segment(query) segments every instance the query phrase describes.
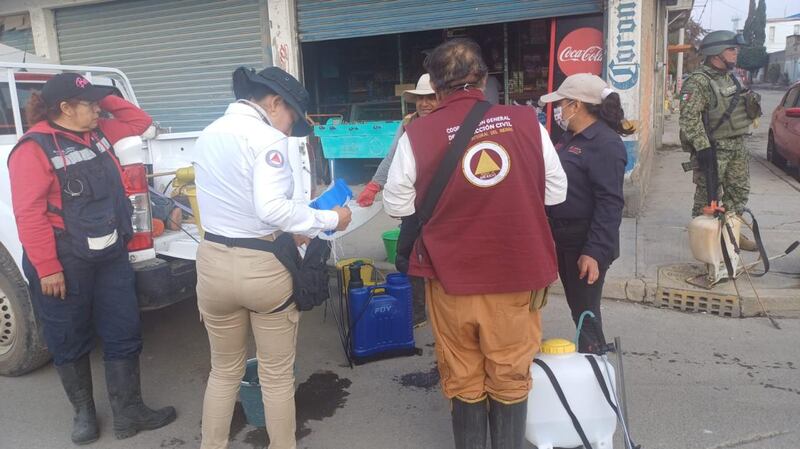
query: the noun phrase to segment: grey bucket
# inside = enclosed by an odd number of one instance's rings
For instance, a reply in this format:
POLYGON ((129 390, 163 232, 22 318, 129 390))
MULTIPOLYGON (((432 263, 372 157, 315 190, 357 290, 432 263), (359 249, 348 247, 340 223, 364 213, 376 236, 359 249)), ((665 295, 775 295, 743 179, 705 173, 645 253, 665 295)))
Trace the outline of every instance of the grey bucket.
POLYGON ((256 358, 252 358, 247 361, 245 374, 241 383, 239 395, 248 424, 257 427, 265 427, 265 413, 262 399, 261 388, 258 376, 258 362, 256 358))

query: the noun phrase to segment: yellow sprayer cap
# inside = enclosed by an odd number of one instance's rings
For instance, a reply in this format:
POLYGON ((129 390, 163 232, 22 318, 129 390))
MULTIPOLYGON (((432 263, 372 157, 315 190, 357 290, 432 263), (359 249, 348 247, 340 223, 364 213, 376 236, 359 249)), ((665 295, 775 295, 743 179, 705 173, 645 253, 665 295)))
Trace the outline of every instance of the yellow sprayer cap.
POLYGON ((540 349, 541 353, 546 354, 567 354, 576 352, 576 347, 574 343, 568 340, 560 338, 556 338, 554 339, 549 339, 543 342, 540 349))

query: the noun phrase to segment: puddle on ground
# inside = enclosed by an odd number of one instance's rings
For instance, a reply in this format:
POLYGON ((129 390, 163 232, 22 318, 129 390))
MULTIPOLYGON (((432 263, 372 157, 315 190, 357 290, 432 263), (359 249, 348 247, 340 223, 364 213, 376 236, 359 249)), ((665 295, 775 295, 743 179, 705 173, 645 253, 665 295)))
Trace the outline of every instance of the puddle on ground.
MULTIPOLYGON (((312 431, 306 426, 310 420, 321 421, 334 415, 337 410, 343 407, 349 394, 347 390, 351 385, 351 381, 345 378, 341 378, 335 373, 328 371, 321 371, 312 374, 307 380, 298 386, 295 394, 297 427, 296 438, 299 440, 309 435, 312 431)), ((269 443, 266 428, 248 426, 241 403, 237 402, 231 425, 231 432, 232 438, 236 438, 246 426, 250 429, 241 441, 249 445, 254 449, 262 449, 267 447, 269 443)))
POLYGON ((423 389, 429 391, 438 387, 440 380, 439 370, 434 365, 429 371, 418 371, 402 375, 393 379, 403 386, 423 389))
POLYGON ((312 374, 307 380, 298 386, 295 396, 297 411, 297 440, 301 439, 312 432, 306 425, 310 420, 321 421, 326 418, 332 417, 337 410, 343 408, 349 393, 347 389, 353 384, 349 379, 341 378, 335 373, 328 371, 321 371, 312 374))

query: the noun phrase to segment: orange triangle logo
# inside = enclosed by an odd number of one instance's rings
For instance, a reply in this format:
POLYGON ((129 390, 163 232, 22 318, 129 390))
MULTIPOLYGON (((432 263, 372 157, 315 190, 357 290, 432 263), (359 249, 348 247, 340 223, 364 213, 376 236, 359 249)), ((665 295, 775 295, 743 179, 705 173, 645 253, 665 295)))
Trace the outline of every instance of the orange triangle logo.
POLYGON ((501 167, 497 165, 497 164, 486 151, 487 150, 482 150, 477 166, 474 172, 476 176, 480 176, 494 173, 501 171, 501 167))

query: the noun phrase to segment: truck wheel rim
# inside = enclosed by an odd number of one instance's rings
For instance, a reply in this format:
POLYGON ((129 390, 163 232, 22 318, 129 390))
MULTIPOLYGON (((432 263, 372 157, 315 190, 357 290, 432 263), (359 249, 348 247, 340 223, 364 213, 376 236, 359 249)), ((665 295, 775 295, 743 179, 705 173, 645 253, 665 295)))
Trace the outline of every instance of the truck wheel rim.
POLYGON ((11 306, 10 299, 0 287, 0 355, 3 355, 9 351, 10 351, 15 339, 15 320, 14 313, 11 306))

